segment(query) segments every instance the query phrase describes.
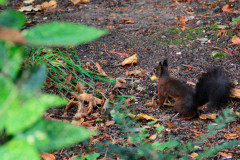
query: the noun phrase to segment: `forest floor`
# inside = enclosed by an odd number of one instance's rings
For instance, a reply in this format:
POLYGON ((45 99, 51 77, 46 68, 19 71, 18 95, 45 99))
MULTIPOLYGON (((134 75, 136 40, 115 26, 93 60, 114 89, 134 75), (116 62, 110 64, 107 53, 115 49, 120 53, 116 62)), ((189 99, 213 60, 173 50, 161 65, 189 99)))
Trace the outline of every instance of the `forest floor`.
MULTIPOLYGON (((106 28, 110 30, 108 34, 95 41, 80 46, 76 46, 75 49, 80 58, 83 65, 88 64, 97 70, 94 63, 98 62, 106 74, 114 78, 122 78, 126 80, 124 84, 127 88, 120 88, 116 90, 116 95, 133 95, 137 97, 137 101, 130 101, 128 106, 135 109, 138 113, 142 113, 158 119, 159 123, 165 127, 162 138, 155 140, 164 141, 168 140, 170 134, 179 138, 185 143, 197 137, 197 134, 202 134, 207 132, 207 125, 214 120, 202 119, 198 116, 190 120, 183 120, 179 115, 172 118, 176 113, 172 106, 154 107, 145 107, 144 104, 151 102, 153 97, 157 97, 157 82, 150 80, 153 68, 161 61, 166 58, 168 59, 170 75, 193 86, 202 72, 214 66, 220 66, 226 71, 234 84, 239 88, 240 78, 240 45, 233 45, 232 38, 234 35, 240 37, 239 25, 235 26, 231 25, 232 19, 240 16, 240 1, 236 0, 231 3, 232 7, 223 12, 222 8, 227 4, 229 4, 229 0, 206 0, 190 1, 178 0, 174 1, 170 0, 93 0, 86 4, 81 4, 74 6, 70 0, 57 0, 58 5, 57 8, 40 12, 26 12, 28 22, 26 26, 27 28, 40 23, 45 23, 55 21, 65 21, 83 24, 100 28, 106 28), (121 61, 137 53, 137 63, 126 67, 121 65, 121 61)), ((123 134, 116 124, 99 126, 98 122, 95 121, 89 125, 99 130, 99 135, 92 139, 99 141, 109 140, 112 141, 126 141, 122 136, 123 134)), ((230 134, 237 134, 240 138, 240 130, 239 119, 229 124, 214 137, 208 140, 207 146, 211 146, 217 144, 221 144, 230 139, 223 135, 230 134)), ((74 155, 86 152, 86 144, 79 144, 53 153, 57 159, 68 159, 74 155)), ((109 97, 109 92, 115 85, 104 82, 96 82, 95 87, 109 97)), ((240 112, 240 100, 232 97, 227 106, 234 112, 240 112)), ((223 151, 226 153, 230 153, 234 160, 240 157, 240 146, 223 151)), ((57 115, 62 115, 64 108, 58 108, 48 112, 57 115)), ((19 1, 15 0, 11 0, 7 8, 12 8, 16 9, 19 1)), ((77 109, 69 109, 68 115, 74 116, 77 109)), ((221 114, 224 109, 212 110, 211 113, 221 114)), ((203 108, 199 110, 199 115, 210 112, 203 108)), ((44 0, 35 0, 35 4, 41 4, 44 0)), ((221 154, 216 154, 215 159, 221 158, 221 154)), ((141 123, 147 125, 147 120, 142 120, 141 123)), ((150 136, 155 133, 149 129, 150 136)))

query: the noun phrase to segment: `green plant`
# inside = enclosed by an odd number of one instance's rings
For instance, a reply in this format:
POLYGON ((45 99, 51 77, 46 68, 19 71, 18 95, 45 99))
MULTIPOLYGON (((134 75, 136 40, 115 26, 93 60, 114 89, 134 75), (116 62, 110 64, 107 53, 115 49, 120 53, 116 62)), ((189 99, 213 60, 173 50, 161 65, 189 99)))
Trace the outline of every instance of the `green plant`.
POLYGON ((232 25, 235 25, 240 23, 240 16, 239 16, 235 18, 232 18, 232 22, 233 20, 232 25))
MULTIPOLYGON (((189 159, 189 155, 194 152, 197 153, 196 159, 208 159, 214 156, 217 152, 240 144, 240 140, 231 140, 226 142, 222 144, 209 147, 205 147, 201 150, 196 149, 195 146, 203 146, 206 141, 217 134, 217 130, 220 130, 227 126, 225 125, 231 122, 240 117, 240 115, 231 112, 230 109, 226 109, 223 113, 223 115, 218 116, 215 120, 215 122, 208 125, 208 133, 199 136, 198 139, 185 143, 177 137, 170 136, 168 141, 163 142, 155 141, 151 141, 147 138, 149 135, 145 127, 140 127, 140 125, 135 123, 133 119, 132 119, 131 123, 127 123, 127 118, 130 118, 129 115, 132 115, 124 104, 124 98, 121 97, 116 104, 115 102, 110 102, 109 106, 113 111, 111 112, 114 120, 118 123, 118 125, 123 132, 125 138, 131 137, 131 144, 125 142, 124 147, 113 144, 107 142, 104 144, 98 146, 99 151, 106 152, 107 149, 109 155, 107 156, 112 156, 116 155, 126 160, 148 159, 151 160, 161 160, 167 159, 171 160, 178 159, 189 159)), ((161 131, 165 128, 161 125, 156 128, 156 135, 161 136, 161 131)), ((149 125, 153 125, 155 121, 148 123, 149 125)))
POLYGON ((220 51, 213 51, 210 55, 211 58, 221 59, 222 58, 227 58, 227 55, 224 53, 220 51))
POLYGON ((61 84, 62 85, 58 85, 70 93, 75 93, 74 89, 73 88, 77 89, 75 85, 79 83, 82 84, 87 84, 89 87, 94 88, 93 84, 93 80, 98 80, 108 82, 113 82, 114 80, 113 78, 106 76, 102 75, 99 73, 88 70, 82 68, 81 62, 79 57, 75 50, 71 48, 65 51, 62 51, 58 49, 49 49, 48 48, 47 53, 42 52, 45 50, 43 48, 37 49, 33 48, 26 62, 28 64, 31 66, 44 64, 47 66, 48 70, 48 77, 51 81, 57 85, 57 84, 61 84), (75 78, 72 78, 73 82, 68 81, 65 77, 70 74, 75 78))
MULTIPOLYGON (((0 32, 6 34, 0 34, 0 83, 1 87, 0 92, 0 134, 2 135, 0 139, 0 159, 9 160, 17 159, 22 160, 28 159, 35 160, 39 160, 40 158, 38 152, 43 152, 58 149, 86 139, 95 133, 84 128, 68 124, 62 122, 48 121, 41 119, 42 115, 46 109, 53 107, 64 105, 67 101, 59 96, 41 93, 40 89, 46 78, 47 70, 45 64, 35 64, 30 68, 22 69, 23 64, 26 57, 26 46, 54 46, 73 45, 91 41, 107 33, 107 31, 76 24, 55 22, 47 24, 42 24, 20 32, 21 27, 24 25, 26 19, 23 14, 13 10, 7 10, 0 13, 0 32), (17 20, 9 22, 9 20, 13 20, 17 20)), ((4 1, 1 0, 0 2, 2 5, 4 1)))

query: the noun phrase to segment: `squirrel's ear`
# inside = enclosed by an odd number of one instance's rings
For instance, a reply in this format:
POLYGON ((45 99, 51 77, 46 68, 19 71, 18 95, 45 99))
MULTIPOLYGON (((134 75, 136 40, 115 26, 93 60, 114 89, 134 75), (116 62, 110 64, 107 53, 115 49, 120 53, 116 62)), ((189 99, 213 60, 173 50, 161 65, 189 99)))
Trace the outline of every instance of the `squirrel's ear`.
POLYGON ((168 63, 166 58, 163 62, 163 66, 168 66, 168 63))

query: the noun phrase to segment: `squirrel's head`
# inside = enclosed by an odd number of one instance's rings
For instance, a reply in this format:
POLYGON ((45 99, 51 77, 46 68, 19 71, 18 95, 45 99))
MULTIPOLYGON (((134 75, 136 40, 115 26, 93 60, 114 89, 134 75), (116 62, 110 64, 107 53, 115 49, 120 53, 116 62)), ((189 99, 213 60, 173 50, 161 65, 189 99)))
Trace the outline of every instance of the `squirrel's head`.
POLYGON ((165 60, 159 62, 158 66, 156 66, 153 70, 154 75, 159 79, 161 76, 168 75, 168 64, 167 59, 163 59, 165 60))

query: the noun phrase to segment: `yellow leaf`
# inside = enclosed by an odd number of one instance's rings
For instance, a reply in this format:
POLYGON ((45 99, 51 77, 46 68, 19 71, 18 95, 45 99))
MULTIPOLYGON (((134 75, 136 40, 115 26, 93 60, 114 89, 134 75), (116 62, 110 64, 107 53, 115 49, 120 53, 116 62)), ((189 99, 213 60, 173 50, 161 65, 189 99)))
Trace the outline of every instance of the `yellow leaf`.
POLYGON ((127 58, 122 62, 122 66, 126 65, 127 64, 132 64, 137 63, 137 54, 135 54, 132 56, 127 58))
POLYGON ((240 89, 235 88, 231 90, 231 93, 230 97, 237 98, 239 98, 240 100, 240 89))
POLYGON ((201 114, 199 117, 202 119, 215 119, 216 118, 218 114, 201 114))
POLYGON ((155 118, 147 115, 143 113, 139 113, 141 114, 137 114, 136 117, 142 118, 148 120, 152 120, 156 121, 159 120, 155 118))
POLYGON ((239 137, 238 134, 226 134, 223 136, 227 139, 235 139, 239 137))
POLYGON ((194 152, 190 155, 192 158, 196 158, 198 155, 198 154, 194 152))
POLYGON ((150 79, 153 81, 157 80, 157 79, 156 75, 153 75, 150 79))

